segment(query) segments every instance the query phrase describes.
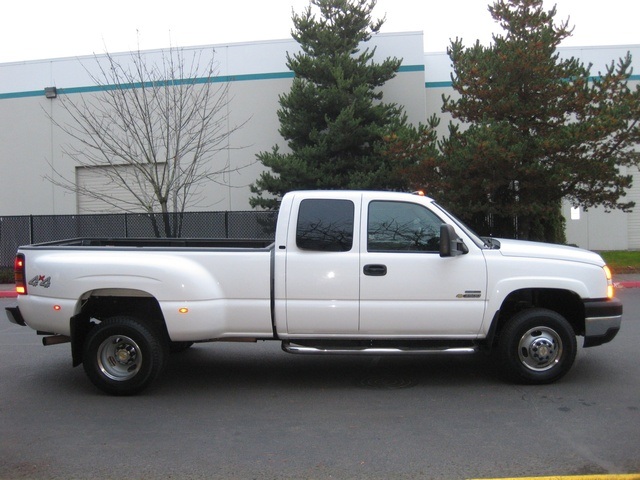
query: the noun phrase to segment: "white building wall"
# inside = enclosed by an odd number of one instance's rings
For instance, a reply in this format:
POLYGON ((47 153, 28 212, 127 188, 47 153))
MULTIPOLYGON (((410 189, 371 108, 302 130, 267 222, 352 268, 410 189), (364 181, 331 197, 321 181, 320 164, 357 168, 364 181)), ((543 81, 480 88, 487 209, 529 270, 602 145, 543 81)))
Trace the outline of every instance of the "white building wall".
MULTIPOLYGON (((91 202, 78 202, 74 194, 56 186, 44 177, 59 175, 74 180, 76 166, 64 149, 73 141, 51 122, 51 118, 64 125, 66 114, 58 99, 45 99, 44 88, 55 86, 62 96, 99 95, 90 75, 100 76, 96 60, 107 66, 105 55, 4 64, 0 65, 0 167, 4 177, 11 171, 12 179, 0 192, 0 215, 53 214, 74 214, 80 212, 79 204, 91 206, 91 202)), ((249 210, 250 186, 264 169, 256 160, 256 154, 270 149, 276 144, 286 151, 286 145, 278 133, 279 125, 277 115, 279 95, 289 91, 293 75, 286 67, 286 54, 298 51, 299 45, 293 40, 275 41, 185 48, 186 56, 192 52, 203 54, 203 64, 212 53, 219 66, 218 77, 230 84, 229 126, 245 124, 230 137, 230 149, 219 153, 214 160, 222 165, 229 164, 233 171, 222 176, 219 181, 203 185, 200 201, 190 210, 249 210)), ((378 61, 390 56, 404 59, 398 76, 383 86, 384 102, 394 102, 403 105, 411 123, 423 122, 426 108, 424 94, 423 37, 421 32, 375 35, 367 47, 375 48, 378 61)), ((162 58, 162 51, 148 51, 143 53, 148 61, 162 58)), ((120 62, 128 62, 130 53, 112 54, 120 62)))
POLYGON ((0 187, 0 215, 47 214, 54 212, 56 204, 62 201, 62 192, 56 191, 52 184, 43 178, 52 171, 48 161, 52 156, 55 134, 45 112, 50 111, 52 105, 43 97, 12 98, 0 100, 0 175, 2 179, 2 187, 0 187))

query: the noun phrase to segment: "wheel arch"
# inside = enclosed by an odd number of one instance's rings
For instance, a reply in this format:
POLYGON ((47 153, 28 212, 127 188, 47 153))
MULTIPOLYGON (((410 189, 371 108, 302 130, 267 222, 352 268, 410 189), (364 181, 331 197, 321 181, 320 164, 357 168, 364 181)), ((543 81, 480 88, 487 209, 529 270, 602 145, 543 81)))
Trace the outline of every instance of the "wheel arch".
POLYGON ((551 288, 523 288, 514 291, 507 295, 493 319, 487 339, 489 347, 494 347, 503 329, 513 316, 523 310, 533 308, 542 308, 556 312, 565 318, 570 324, 577 335, 584 335, 585 329, 585 310, 584 303, 579 295, 571 290, 551 288))
POLYGON ((72 317, 70 326, 71 334, 72 358, 74 367, 82 363, 83 347, 87 334, 98 322, 108 318, 120 315, 128 315, 136 318, 149 327, 159 332, 168 343, 169 337, 164 316, 158 300, 152 295, 142 290, 115 288, 106 288, 87 292, 83 295, 76 314, 72 317))

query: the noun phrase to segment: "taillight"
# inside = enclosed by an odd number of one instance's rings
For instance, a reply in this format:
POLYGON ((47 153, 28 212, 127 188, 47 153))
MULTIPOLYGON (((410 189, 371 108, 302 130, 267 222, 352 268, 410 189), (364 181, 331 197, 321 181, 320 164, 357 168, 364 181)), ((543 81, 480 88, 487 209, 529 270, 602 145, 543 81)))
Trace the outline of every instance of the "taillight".
POLYGON ((25 258, 23 254, 18 254, 15 259, 14 266, 15 289, 17 294, 27 294, 27 286, 25 274, 25 258))

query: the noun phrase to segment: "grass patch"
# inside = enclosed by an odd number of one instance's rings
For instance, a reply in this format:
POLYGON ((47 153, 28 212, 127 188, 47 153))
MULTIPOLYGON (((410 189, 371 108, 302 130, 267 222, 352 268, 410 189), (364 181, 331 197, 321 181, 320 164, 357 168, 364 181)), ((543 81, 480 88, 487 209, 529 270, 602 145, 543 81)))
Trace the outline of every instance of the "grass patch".
POLYGON ((619 251, 606 251, 598 252, 603 258, 614 274, 636 273, 640 273, 640 251, 625 251, 621 250, 619 251))

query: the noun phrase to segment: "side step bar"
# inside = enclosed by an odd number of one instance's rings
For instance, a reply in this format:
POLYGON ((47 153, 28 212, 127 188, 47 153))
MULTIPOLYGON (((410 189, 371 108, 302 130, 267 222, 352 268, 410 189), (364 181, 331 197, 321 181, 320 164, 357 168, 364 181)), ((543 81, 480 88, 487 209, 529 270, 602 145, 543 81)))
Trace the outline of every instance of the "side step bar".
POLYGON ((284 352, 295 354, 320 355, 342 354, 355 355, 406 355, 429 354, 473 354, 479 350, 475 347, 455 347, 435 346, 429 347, 428 345, 420 346, 392 347, 352 345, 337 345, 333 346, 327 345, 300 345, 286 341, 282 341, 282 348, 284 352))

